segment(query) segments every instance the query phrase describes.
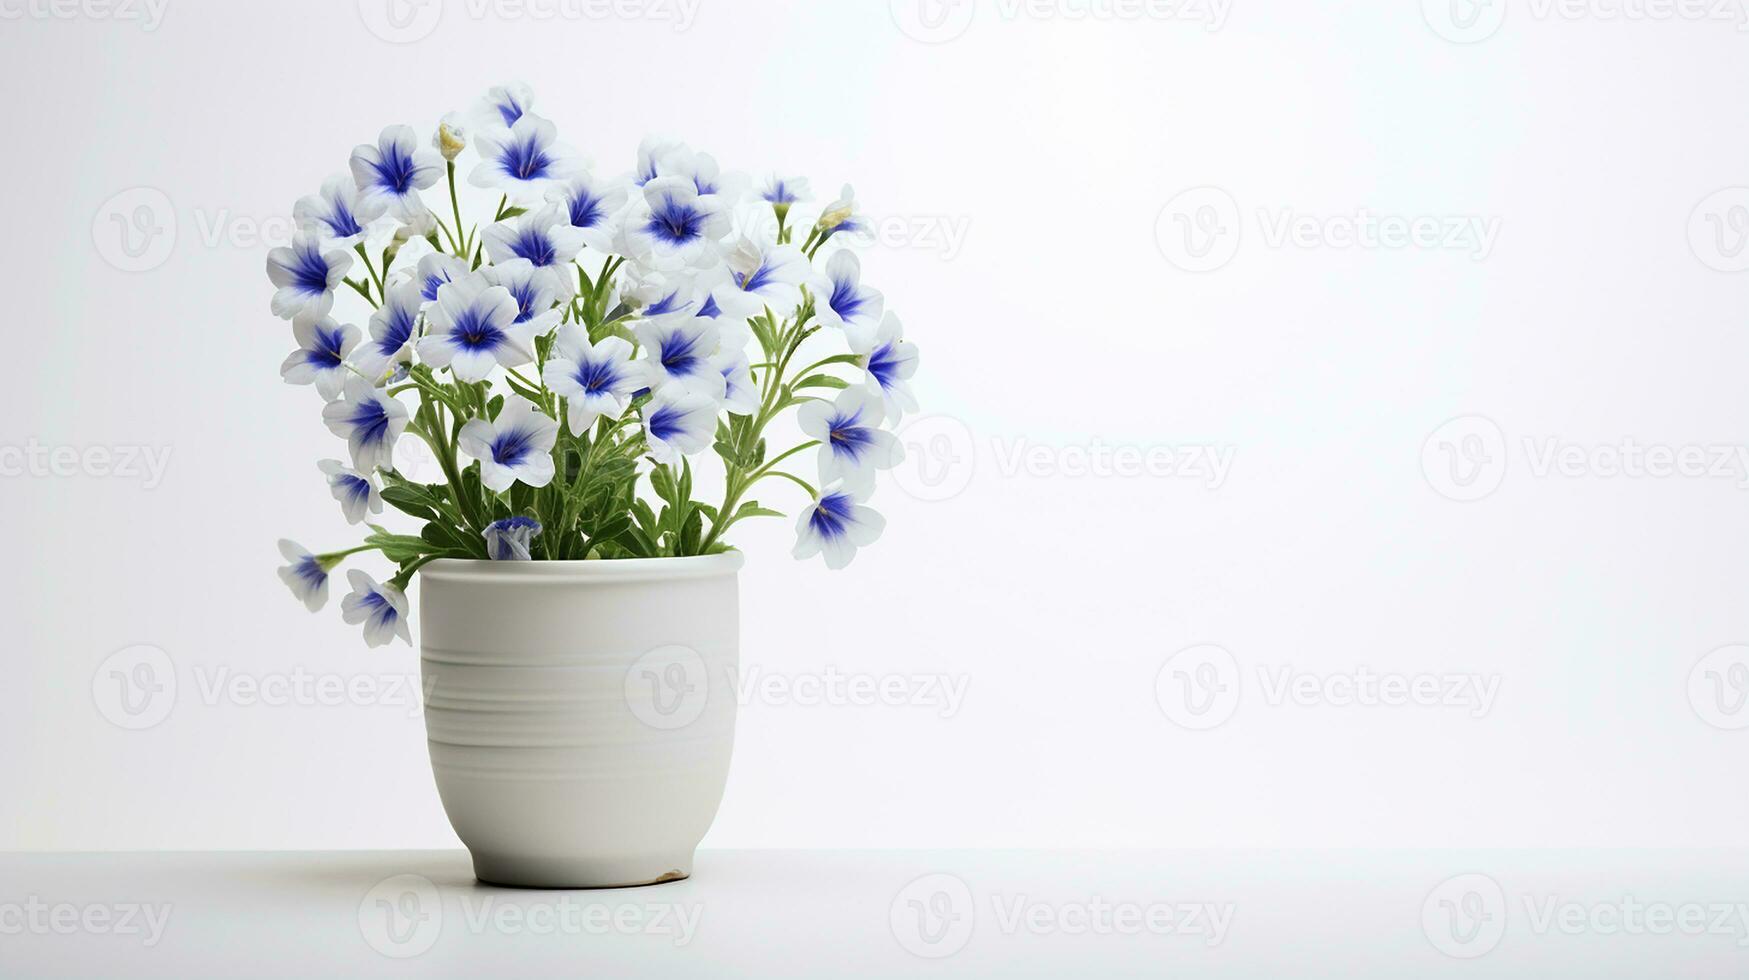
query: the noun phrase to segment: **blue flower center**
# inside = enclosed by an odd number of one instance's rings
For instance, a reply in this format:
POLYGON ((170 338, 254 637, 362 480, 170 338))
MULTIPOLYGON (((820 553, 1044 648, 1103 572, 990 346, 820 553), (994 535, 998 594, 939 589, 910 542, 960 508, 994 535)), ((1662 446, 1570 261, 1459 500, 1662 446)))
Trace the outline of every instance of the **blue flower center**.
POLYGON ((294 254, 294 264, 291 270, 295 287, 302 292, 311 293, 323 293, 327 291, 329 268, 319 249, 312 243, 294 254))
POLYGON ((336 369, 345 362, 341 351, 344 338, 344 331, 338 327, 332 330, 325 330, 320 327, 315 327, 314 346, 305 353, 306 363, 318 369, 336 369))
POLYGON ((457 321, 451 333, 454 344, 469 350, 494 349, 504 341, 504 333, 487 320, 482 310, 477 307, 469 307, 457 321))
POLYGON ((534 451, 532 430, 519 428, 500 433, 491 445, 494 461, 500 466, 516 466, 528 458, 534 451))
POLYGON ((899 363, 895 344, 890 343, 879 346, 868 358, 867 369, 884 390, 890 388, 897 382, 897 372, 899 363))
POLYGON ((506 127, 512 127, 521 118, 525 111, 522 105, 516 101, 514 97, 506 95, 504 102, 496 106, 506 127))
POLYGON ((336 238, 346 238, 363 233, 364 230, 343 200, 336 198, 331 203, 331 212, 322 219, 336 238))
POLYGON ((866 305, 866 298, 850 279, 836 279, 833 283, 833 289, 828 301, 830 308, 841 318, 847 320, 859 314, 866 305))
POLYGON ((683 413, 673 405, 663 405, 655 410, 649 417, 648 424, 650 434, 657 439, 666 440, 682 431, 683 413))
POLYGON ((619 380, 618 370, 612 362, 606 360, 597 362, 585 360, 578 365, 575 379, 588 395, 608 390, 619 380))
POLYGON ((415 174, 415 167, 411 156, 403 153, 399 145, 391 144, 385 147, 380 147, 380 159, 373 165, 378 185, 398 195, 407 193, 412 187, 415 174))
POLYGON ((361 597, 360 606, 369 612, 374 619, 381 623, 390 624, 394 623, 398 617, 398 613, 387 597, 378 591, 372 590, 361 597))
POLYGON ((519 324, 527 321, 535 315, 536 290, 532 280, 510 286, 509 291, 518 304, 519 312, 514 322, 519 324))
POLYGON ((664 243, 673 246, 685 245, 701 237, 704 214, 691 204, 678 202, 671 198, 665 197, 660 205, 653 209, 645 230, 664 243))
POLYGON ((770 203, 779 204, 793 203, 796 199, 784 180, 778 179, 773 187, 763 195, 764 199, 770 203))
POLYGON ((547 266, 555 264, 556 256, 551 238, 539 231, 531 228, 520 230, 510 244, 514 254, 529 261, 536 266, 547 266))
POLYGON ((400 306, 391 306, 386 329, 381 339, 376 342, 377 349, 386 357, 399 352, 412 336, 414 325, 414 315, 412 311, 400 306))
POLYGON ((742 290, 749 292, 756 292, 774 282, 774 272, 767 264, 762 261, 759 267, 749 275, 744 275, 738 272, 734 273, 734 277, 737 284, 742 290))
POLYGON ((313 556, 308 556, 299 560, 296 564, 294 573, 297 577, 306 582, 313 588, 318 587, 327 581, 329 575, 321 566, 320 562, 313 556))
POLYGON ((522 180, 534 180, 546 177, 553 162, 538 140, 536 134, 530 132, 524 139, 514 140, 505 146, 499 163, 506 174, 522 180))
POLYGON ((854 461, 860 460, 873 443, 873 433, 871 429, 860 424, 860 415, 847 417, 842 416, 834 417, 829 424, 829 442, 835 454, 847 457, 854 461))
POLYGON ((809 526, 816 534, 828 541, 834 540, 846 534, 851 520, 851 509, 855 500, 848 494, 842 493, 827 494, 818 501, 809 518, 809 526))
POLYGON ((605 217, 605 209, 600 198, 592 196, 588 191, 581 191, 572 198, 569 205, 569 219, 572 226, 580 228, 593 227, 605 217))
POLYGON ((358 403, 350 420, 354 430, 354 436, 367 446, 386 440, 389 426, 388 414, 382 405, 374 399, 358 403))
POLYGON ((358 476, 344 475, 337 479, 337 484, 352 500, 367 499, 371 491, 371 486, 368 480, 358 476))
POLYGON ((700 370, 703 360, 698 351, 698 337, 687 335, 680 331, 673 331, 662 338, 660 343, 659 360, 668 373, 681 376, 692 375, 700 370))

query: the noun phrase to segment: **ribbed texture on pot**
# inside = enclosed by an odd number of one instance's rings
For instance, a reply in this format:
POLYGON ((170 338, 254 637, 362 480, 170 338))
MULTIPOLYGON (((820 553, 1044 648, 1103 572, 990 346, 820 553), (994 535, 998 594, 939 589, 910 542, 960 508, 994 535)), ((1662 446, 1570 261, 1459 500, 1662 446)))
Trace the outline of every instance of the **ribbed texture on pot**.
POLYGON ((548 563, 434 562, 421 571, 420 612, 425 715, 431 761, 447 814, 479 867, 508 868, 542 879, 508 884, 619 884, 688 872, 691 853, 712 822, 726 780, 735 720, 738 641, 737 553, 702 558, 548 563), (613 881, 568 881, 593 876, 612 876, 613 881), (653 863, 644 879, 640 861, 653 863))

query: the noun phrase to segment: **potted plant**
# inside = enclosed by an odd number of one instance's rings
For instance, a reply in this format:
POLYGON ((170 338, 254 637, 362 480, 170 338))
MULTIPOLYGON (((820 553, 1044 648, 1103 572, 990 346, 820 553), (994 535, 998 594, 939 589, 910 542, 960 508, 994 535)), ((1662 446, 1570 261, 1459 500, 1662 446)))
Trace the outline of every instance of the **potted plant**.
POLYGON ((369 531, 357 547, 315 553, 286 540, 281 578, 312 612, 327 602, 331 577, 347 560, 373 552, 395 568, 384 582, 352 567, 341 611, 373 647, 411 638, 408 587, 419 576, 422 662, 430 755, 445 810, 485 882, 550 887, 635 885, 684 878, 721 798, 733 739, 740 555, 728 541, 739 521, 778 516, 771 490, 796 502, 797 555, 840 569, 882 532, 884 520, 866 504, 877 473, 900 458, 890 425, 915 406, 907 386, 918 357, 844 242, 866 228, 849 189, 806 222, 791 211, 809 196, 805 180, 771 177, 756 185, 676 141, 645 140, 632 173, 611 179, 586 169, 537 114, 526 86, 496 87, 471 115, 446 115, 426 148, 410 126, 392 126, 352 152, 349 170, 296 203, 294 239, 267 257, 274 313, 290 322, 297 347, 281 368, 285 380, 317 391, 325 423, 347 449, 319 469, 347 521, 369 531), (794 446, 768 448, 767 429, 792 413, 803 435, 794 446), (404 442, 423 446, 436 465, 428 477, 396 463, 404 442), (721 466, 711 494, 695 483, 694 459, 710 454, 721 466), (458 157, 477 155, 467 176, 477 202, 457 192, 458 157), (391 507, 413 525, 399 532, 372 522, 391 507))

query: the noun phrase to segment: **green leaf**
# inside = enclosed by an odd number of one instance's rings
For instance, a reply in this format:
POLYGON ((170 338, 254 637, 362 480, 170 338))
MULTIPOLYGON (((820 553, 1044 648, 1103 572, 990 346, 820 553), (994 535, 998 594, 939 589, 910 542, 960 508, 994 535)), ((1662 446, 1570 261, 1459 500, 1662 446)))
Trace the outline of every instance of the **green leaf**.
POLYGON ((402 565, 428 554, 433 550, 428 542, 421 537, 393 534, 382 528, 375 525, 370 525, 373 532, 366 540, 366 544, 380 550, 386 559, 395 564, 402 565))
POLYGON ((735 513, 734 521, 756 517, 785 517, 785 513, 760 506, 757 502, 749 501, 741 506, 735 513))
POLYGON ((793 386, 796 391, 811 388, 844 389, 849 387, 849 382, 835 376, 824 374, 815 374, 802 379, 793 386))
POLYGON ((538 405, 544 404, 544 395, 539 391, 521 383, 515 379, 507 376, 505 380, 510 388, 525 399, 538 405))
POLYGON ((383 500, 409 516, 428 522, 436 522, 439 518, 437 512, 427 501, 423 495, 404 487, 386 486, 381 492, 383 500))

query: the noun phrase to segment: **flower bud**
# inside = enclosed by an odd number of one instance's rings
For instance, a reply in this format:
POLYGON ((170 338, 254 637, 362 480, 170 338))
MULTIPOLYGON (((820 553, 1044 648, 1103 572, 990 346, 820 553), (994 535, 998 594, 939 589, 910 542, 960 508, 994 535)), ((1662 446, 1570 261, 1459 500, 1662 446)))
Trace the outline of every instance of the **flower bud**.
POLYGON ((466 146, 468 134, 457 113, 448 113, 440 121, 432 141, 433 147, 439 151, 446 161, 453 162, 466 146))

